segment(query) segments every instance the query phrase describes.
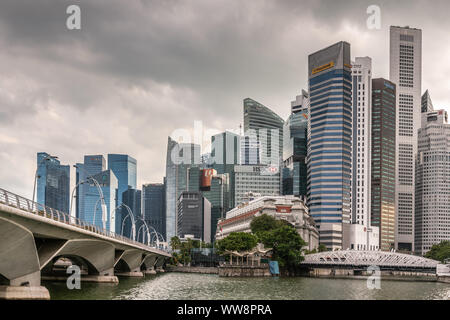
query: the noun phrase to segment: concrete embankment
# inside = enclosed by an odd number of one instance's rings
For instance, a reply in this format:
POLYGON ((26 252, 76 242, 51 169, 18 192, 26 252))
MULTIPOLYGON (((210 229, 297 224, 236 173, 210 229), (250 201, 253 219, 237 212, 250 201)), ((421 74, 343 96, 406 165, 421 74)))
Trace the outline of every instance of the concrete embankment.
POLYGON ((192 273, 211 274, 218 274, 218 268, 216 267, 200 267, 180 266, 166 266, 166 271, 169 272, 175 272, 192 273))

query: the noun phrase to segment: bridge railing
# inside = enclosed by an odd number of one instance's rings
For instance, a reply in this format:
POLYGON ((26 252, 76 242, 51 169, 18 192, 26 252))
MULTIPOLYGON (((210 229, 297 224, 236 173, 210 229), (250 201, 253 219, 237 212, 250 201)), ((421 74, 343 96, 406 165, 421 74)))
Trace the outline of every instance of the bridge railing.
MULTIPOLYGON (((8 206, 20 209, 29 213, 37 215, 56 221, 77 227, 94 233, 126 242, 148 250, 149 246, 124 236, 99 227, 95 225, 60 211, 38 203, 15 194, 4 189, 0 188, 0 202, 8 206)), ((154 249, 153 247, 149 247, 154 249)))

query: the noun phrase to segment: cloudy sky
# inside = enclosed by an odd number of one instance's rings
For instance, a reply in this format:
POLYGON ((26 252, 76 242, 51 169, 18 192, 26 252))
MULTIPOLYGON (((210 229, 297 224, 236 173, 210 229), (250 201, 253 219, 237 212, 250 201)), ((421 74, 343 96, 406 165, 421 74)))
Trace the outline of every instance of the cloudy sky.
POLYGON ((374 77, 388 77, 389 25, 408 25, 423 29, 423 91, 429 88, 435 108, 450 109, 450 34, 450 1, 375 1, 231 0, 160 0, 156 1, 112 0, 69 1, 55 0, 2 0, 0 5, 0 187, 31 198, 37 152, 44 151, 58 156, 65 165, 81 162, 86 154, 127 153, 138 160, 138 183, 161 182, 165 172, 165 157, 167 138, 176 129, 193 127, 194 121, 201 120, 205 130, 238 129, 242 119, 242 99, 250 97, 271 108, 285 119, 288 115, 291 101, 307 86, 307 55, 341 40, 351 43, 352 56, 370 56, 373 60, 374 77), (66 25, 66 7, 77 3, 81 9, 81 30, 67 30, 66 25), (381 30, 368 30, 366 7, 377 3, 381 9, 381 30))

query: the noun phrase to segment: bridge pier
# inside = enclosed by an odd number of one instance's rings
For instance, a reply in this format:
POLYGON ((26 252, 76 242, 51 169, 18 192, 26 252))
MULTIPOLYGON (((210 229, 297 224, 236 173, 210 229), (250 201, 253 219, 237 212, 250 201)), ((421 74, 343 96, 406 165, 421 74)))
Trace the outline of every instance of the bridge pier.
POLYGON ((131 277, 143 277, 144 275, 141 270, 142 256, 143 255, 141 251, 136 249, 131 249, 133 250, 128 250, 124 251, 120 254, 116 253, 115 272, 116 276, 131 277))
MULTIPOLYGON (((70 259, 73 265, 77 265, 80 269, 84 267, 87 268, 87 274, 82 272, 80 280, 84 282, 113 283, 119 283, 118 278, 114 274, 115 249, 113 245, 105 241, 89 239, 75 239, 62 242, 59 247, 52 245, 52 254, 45 254, 46 259, 41 259, 42 263, 41 267, 43 280, 58 281, 66 281, 70 275, 66 273, 66 269, 59 270, 55 270, 54 265, 59 258, 64 257, 70 259)), ((42 250, 42 252, 48 252, 51 250, 42 250)))
POLYGON ((154 275, 156 274, 155 265, 157 258, 157 256, 152 254, 148 255, 146 255, 143 260, 141 265, 141 269, 142 269, 145 275, 154 275))
POLYGON ((157 258, 155 265, 156 272, 164 273, 165 271, 162 267, 165 261, 165 257, 160 256, 160 257, 157 258))
POLYGON ((33 234, 27 229, 12 221, 0 217, 0 299, 29 299, 50 300, 50 295, 46 288, 41 286, 41 279, 39 261, 33 234))

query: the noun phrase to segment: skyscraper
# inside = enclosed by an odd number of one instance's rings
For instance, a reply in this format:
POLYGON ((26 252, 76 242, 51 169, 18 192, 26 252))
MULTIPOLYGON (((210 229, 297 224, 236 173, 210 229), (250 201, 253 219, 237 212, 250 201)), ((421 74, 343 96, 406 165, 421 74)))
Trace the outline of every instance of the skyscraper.
POLYGON ((396 181, 395 183, 396 165, 396 86, 393 82, 380 78, 372 80, 372 121, 371 136, 372 134, 371 163, 371 226, 379 227, 380 241, 379 246, 381 250, 388 251, 395 248, 395 228, 396 218, 395 195, 396 181))
POLYGON ((37 179, 36 184, 37 202, 65 213, 69 213, 70 190, 70 166, 66 165, 61 165, 59 160, 52 158, 46 152, 37 153, 37 179))
MULTIPOLYGON (((228 131, 227 131, 211 136, 211 152, 210 165, 206 166, 216 170, 217 174, 227 174, 229 179, 229 188, 230 196, 228 199, 229 203, 225 206, 231 208, 235 207, 234 200, 234 196, 235 188, 233 171, 235 165, 241 164, 241 137, 238 135, 228 131)), ((214 203, 213 205, 213 212, 214 210, 214 203)))
POLYGON ((449 181, 450 173, 450 124, 448 124, 448 116, 446 110, 437 110, 435 111, 426 112, 426 122, 418 132, 418 154, 416 158, 415 213, 415 252, 422 255, 431 249, 432 245, 437 244, 445 240, 450 240, 450 185, 449 181))
POLYGON ((428 90, 427 89, 423 95, 422 94, 421 101, 421 112, 427 114, 425 113, 430 112, 434 110, 431 98, 428 90))
MULTIPOLYGON (((137 177, 137 164, 136 160, 128 155, 120 154, 108 154, 108 169, 113 171, 118 181, 118 194, 116 198, 116 207, 122 203, 122 195, 126 190, 131 189, 136 189, 137 177)), ((120 210, 117 210, 116 219, 116 229, 120 230, 123 220, 126 215, 125 208, 121 208, 120 210)))
POLYGON ((211 237, 210 241, 214 241, 214 237, 216 233, 217 223, 219 219, 224 217, 226 212, 230 209, 230 181, 229 174, 227 173, 218 174, 216 170, 211 168, 209 169, 204 169, 200 170, 200 190, 203 196, 210 202, 211 208, 211 237))
MULTIPOLYGON (((91 213, 86 212, 87 208, 85 205, 86 200, 86 196, 90 188, 84 183, 87 177, 93 176, 102 172, 106 170, 106 161, 103 155, 84 155, 84 163, 76 163, 76 168, 76 217, 85 221, 85 217, 91 213)), ((94 191, 94 193, 98 195, 98 191, 94 191)), ((92 210, 94 208, 89 208, 92 210)))
MULTIPOLYGON (((135 221, 136 221, 138 217, 142 219, 141 206, 142 198, 142 194, 141 190, 133 189, 130 188, 123 192, 122 197, 122 203, 130 208, 132 214, 135 221)), ((131 238, 132 222, 130 217, 127 218, 128 212, 127 208, 121 208, 122 216, 121 229, 118 229, 117 232, 124 232, 120 233, 127 237, 131 238)))
POLYGON ((307 161, 308 167, 308 180, 307 197, 311 215, 315 220, 318 226, 320 235, 320 242, 330 249, 342 249, 342 224, 351 222, 350 210, 351 198, 352 118, 352 86, 350 52, 350 43, 340 42, 309 55, 308 69, 310 104, 309 110, 308 151, 307 161))
POLYGON ((142 214, 145 221, 154 228, 159 233, 163 236, 166 241, 170 241, 171 240, 166 238, 166 188, 165 184, 157 183, 151 183, 149 184, 144 184, 142 187, 142 214))
POLYGON ((294 195, 301 198, 306 196, 307 178, 307 168, 306 164, 307 148, 308 107, 309 103, 309 96, 307 92, 303 90, 301 95, 297 96, 295 101, 291 101, 291 114, 284 124, 283 135, 283 159, 282 180, 282 195, 294 195))
POLYGON ((397 165, 396 182, 396 249, 412 251, 414 247, 414 189, 415 157, 417 153, 417 132, 420 127, 421 117, 421 81, 422 59, 422 33, 420 29, 391 26, 390 31, 390 80, 397 85, 397 99, 398 105, 396 117, 397 121, 396 136, 397 165))
POLYGON ((178 211, 177 228, 177 237, 184 238, 189 235, 193 236, 196 239, 201 240, 206 242, 210 242, 211 236, 211 203, 200 193, 202 192, 183 191, 180 195, 177 206, 178 211))
POLYGON ((353 86, 352 90, 353 110, 353 130, 352 135, 353 145, 352 170, 352 223, 363 225, 366 227, 370 227, 371 181, 371 116, 372 92, 371 88, 372 84, 372 62, 370 57, 356 57, 352 65, 352 80, 353 86))
POLYGON ((281 166, 282 157, 283 135, 283 130, 284 120, 271 110, 258 102, 247 97, 244 101, 244 132, 241 160, 241 164, 271 164, 277 166, 281 166))
POLYGON ((95 225, 102 229, 104 226, 108 231, 121 233, 117 227, 116 218, 116 198, 118 187, 118 182, 112 170, 106 170, 92 176, 98 183, 103 195, 105 206, 105 212, 103 212, 102 203, 100 199, 99 191, 97 186, 91 179, 87 182, 83 183, 84 195, 84 216, 80 218, 87 222, 95 225), (103 224, 103 219, 105 222, 105 226, 103 224))
POLYGON ((268 195, 275 196, 281 195, 280 173, 276 167, 264 165, 236 165, 234 169, 235 195, 234 193, 235 198, 234 203, 235 203, 235 207, 242 203, 247 197, 247 193, 255 193, 264 196, 268 195))
POLYGON ((178 143, 169 137, 166 159, 166 233, 168 241, 177 234, 177 201, 182 191, 188 190, 189 176, 189 171, 193 168, 198 168, 201 163, 200 151, 200 145, 189 143, 178 143))

